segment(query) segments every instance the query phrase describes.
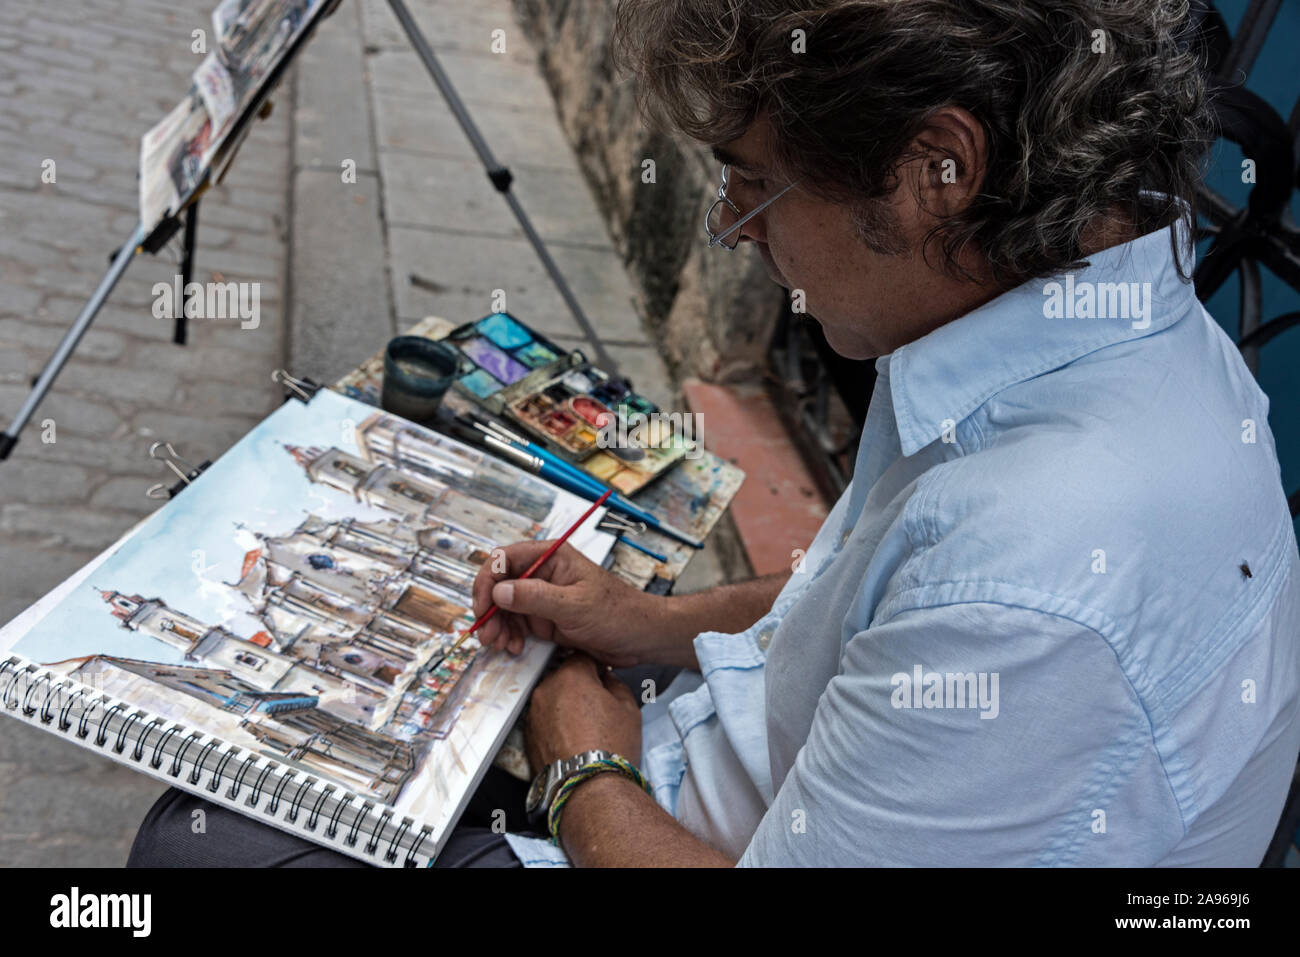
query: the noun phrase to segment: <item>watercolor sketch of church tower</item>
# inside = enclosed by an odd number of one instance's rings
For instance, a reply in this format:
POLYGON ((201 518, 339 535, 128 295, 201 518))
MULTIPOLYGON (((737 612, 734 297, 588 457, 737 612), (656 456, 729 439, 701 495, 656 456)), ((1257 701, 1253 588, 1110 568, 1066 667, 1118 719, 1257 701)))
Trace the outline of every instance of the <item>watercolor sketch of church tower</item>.
MULTIPOLYGON (((382 412, 340 418, 333 433, 292 405, 278 414, 310 426, 303 429, 260 427, 264 438, 247 438, 174 503, 161 541, 168 543, 120 566, 112 559, 97 571, 96 605, 125 633, 62 645, 75 654, 48 667, 186 728, 201 728, 241 749, 336 780, 370 799, 393 803, 416 775, 431 746, 448 738, 477 685, 479 645, 471 640, 455 648, 455 639, 472 621, 472 582, 496 546, 540 537, 583 502, 563 502, 553 486, 481 452, 382 412), (222 558, 194 569, 198 581, 174 572, 197 546, 222 558), (204 494, 227 503, 214 513, 203 504, 204 494)), ((317 401, 354 409, 350 401, 327 395, 317 401)))

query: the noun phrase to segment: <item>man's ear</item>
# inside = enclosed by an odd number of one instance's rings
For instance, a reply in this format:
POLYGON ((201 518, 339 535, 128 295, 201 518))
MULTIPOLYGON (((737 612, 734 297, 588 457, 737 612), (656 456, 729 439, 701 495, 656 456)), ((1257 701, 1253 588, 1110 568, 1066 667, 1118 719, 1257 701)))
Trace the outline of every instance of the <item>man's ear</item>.
POLYGON ((979 192, 985 176, 987 141, 983 125, 968 110, 952 105, 939 108, 926 119, 913 144, 913 154, 915 158, 917 198, 922 208, 935 217, 945 218, 958 214, 968 206, 979 192))

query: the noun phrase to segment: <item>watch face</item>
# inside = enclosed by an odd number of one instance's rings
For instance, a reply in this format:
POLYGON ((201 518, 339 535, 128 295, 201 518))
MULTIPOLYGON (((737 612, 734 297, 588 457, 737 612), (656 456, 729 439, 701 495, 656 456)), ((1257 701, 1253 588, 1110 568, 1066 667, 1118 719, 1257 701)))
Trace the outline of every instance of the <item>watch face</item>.
POLYGON ((537 775, 531 785, 527 795, 526 810, 531 813, 540 806, 545 790, 545 786, 548 775, 548 769, 543 769, 543 771, 537 775))

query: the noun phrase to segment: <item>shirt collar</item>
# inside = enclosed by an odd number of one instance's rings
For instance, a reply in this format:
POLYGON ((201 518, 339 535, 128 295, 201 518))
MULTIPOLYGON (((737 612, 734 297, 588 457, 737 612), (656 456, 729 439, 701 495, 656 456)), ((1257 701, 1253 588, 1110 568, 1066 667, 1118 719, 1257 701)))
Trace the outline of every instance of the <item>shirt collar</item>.
MULTIPOLYGON (((894 415, 904 456, 915 454, 1004 388, 1062 366, 1106 346, 1151 335, 1180 320, 1194 296, 1193 285, 1180 279, 1174 261, 1169 229, 1164 228, 1090 256, 1085 267, 1071 273, 1031 280, 877 360, 877 370, 889 376, 894 415), (1136 313, 1132 303, 1125 311, 1122 297, 1111 298, 1111 287, 1099 285, 1121 283, 1139 295, 1136 313), (1103 303, 1087 318, 1089 292, 1103 303), (1116 317, 1098 319, 1098 312, 1116 317)), ((1194 261, 1184 218, 1177 225, 1185 263, 1194 261)))

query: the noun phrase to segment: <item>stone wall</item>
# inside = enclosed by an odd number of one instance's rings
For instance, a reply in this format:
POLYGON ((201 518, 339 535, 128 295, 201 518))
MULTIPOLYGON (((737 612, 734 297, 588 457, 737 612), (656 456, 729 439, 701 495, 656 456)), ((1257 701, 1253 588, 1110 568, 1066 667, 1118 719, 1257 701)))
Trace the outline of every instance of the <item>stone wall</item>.
POLYGON ((743 246, 735 252, 705 247, 703 217, 711 196, 716 192, 719 168, 705 148, 647 130, 636 109, 631 78, 615 74, 611 63, 612 0, 513 0, 516 13, 536 48, 564 128, 609 223, 614 243, 623 255, 641 292, 645 321, 664 341, 666 356, 679 379, 692 376, 715 382, 745 381, 761 376, 771 331, 784 303, 784 294, 767 279, 757 255, 743 246), (643 161, 654 159, 655 182, 643 183, 643 161))

